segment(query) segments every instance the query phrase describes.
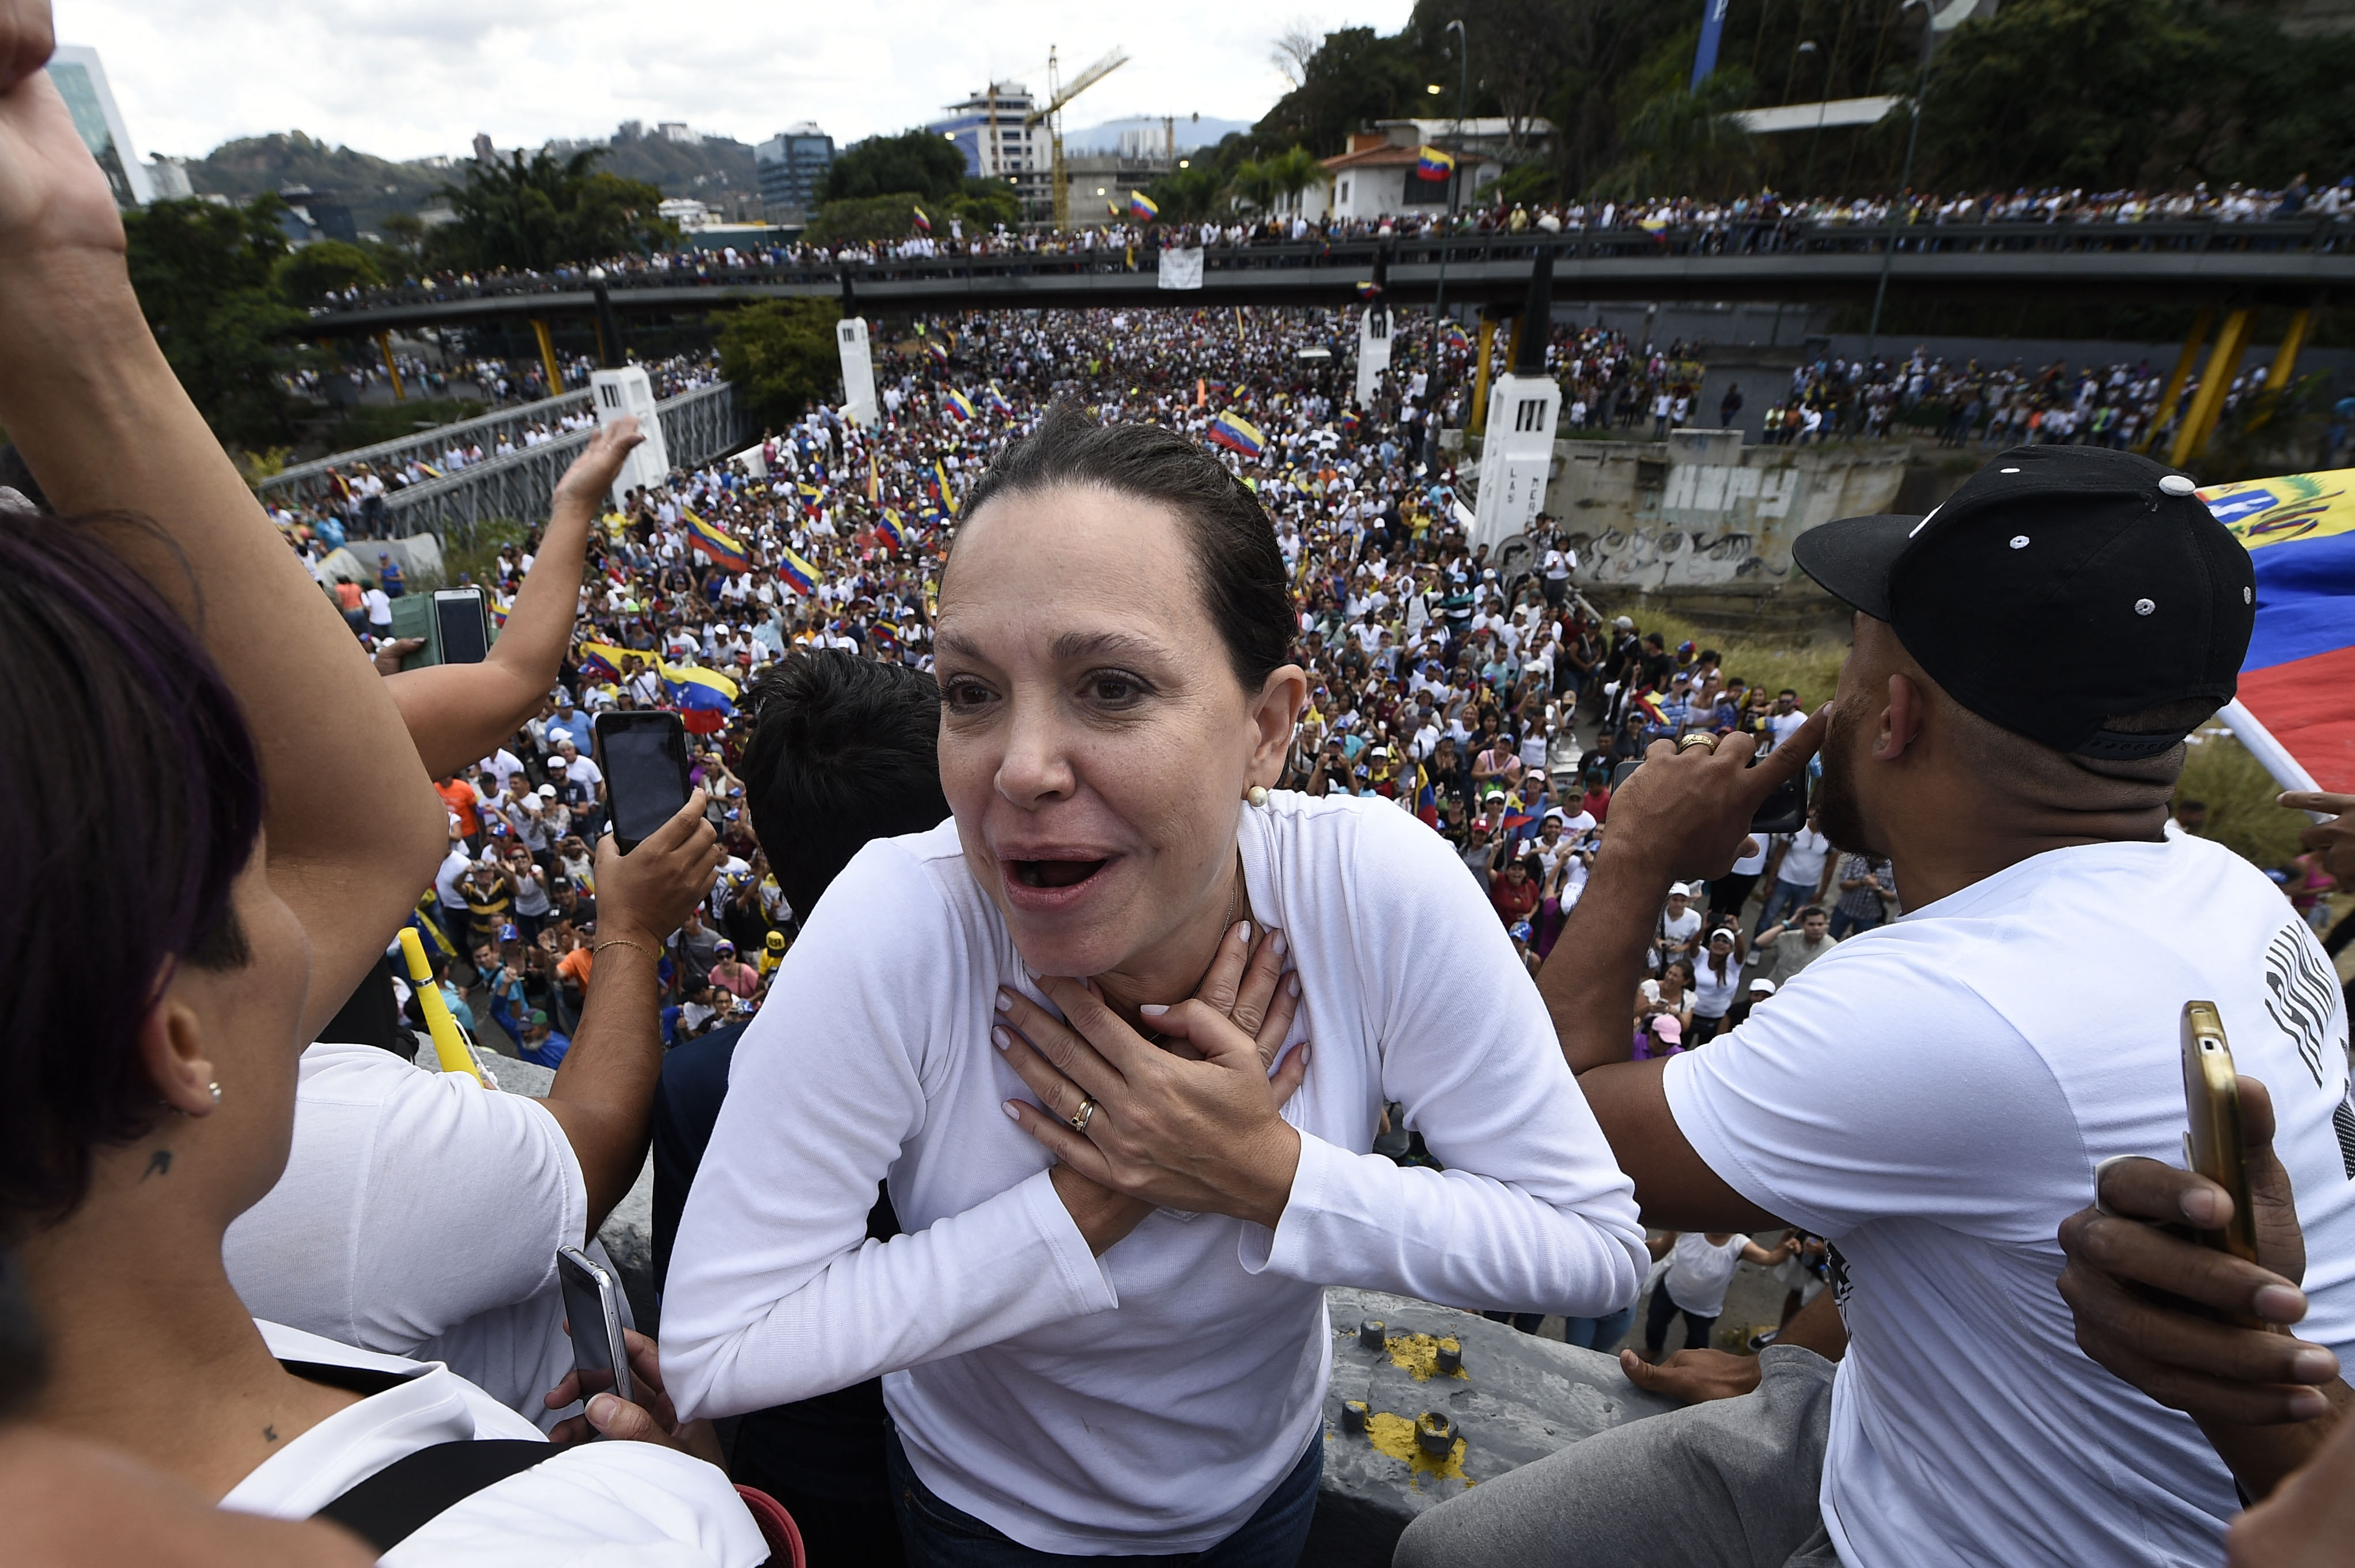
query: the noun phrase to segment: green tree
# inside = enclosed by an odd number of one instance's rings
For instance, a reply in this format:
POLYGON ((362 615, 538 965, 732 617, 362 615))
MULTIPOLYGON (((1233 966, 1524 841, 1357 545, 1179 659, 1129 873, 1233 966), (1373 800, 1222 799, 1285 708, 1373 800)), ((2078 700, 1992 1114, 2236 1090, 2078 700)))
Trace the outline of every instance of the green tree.
POLYGON ((332 292, 381 283, 381 275, 368 253, 357 246, 332 240, 320 240, 282 255, 272 266, 272 284, 286 302, 302 306, 316 303, 332 292))
POLYGON ((1746 73, 1735 68, 1716 72, 1692 92, 1678 85, 1651 98, 1630 118, 1622 135, 1626 156, 1599 185, 1600 193, 1622 198, 1670 195, 1724 196, 1751 187, 1755 168, 1753 140, 1731 116, 1751 91, 1746 73))
POLYGON ((468 165, 463 186, 442 187, 457 218, 428 236, 429 259, 438 265, 467 269, 507 268, 539 271, 677 242, 677 229, 659 217, 660 192, 656 187, 593 169, 604 149, 591 148, 559 160, 544 148, 527 157, 518 149, 506 162, 481 160, 468 165))
POLYGON ((838 303, 830 299, 794 298, 761 301, 732 311, 720 319, 717 334, 723 376, 734 384, 755 424, 781 428, 797 419, 814 403, 827 398, 838 385, 838 361, 833 329, 841 317, 838 303))
POLYGON ((286 304, 276 288, 276 269, 289 252, 289 239, 279 220, 286 208, 274 196, 265 195, 239 208, 193 199, 157 202, 124 214, 129 273, 151 329, 189 397, 223 441, 251 447, 269 445, 289 432, 291 399, 280 377, 293 358, 282 340, 304 324, 304 314, 286 304))
POLYGON ((1299 62, 1300 80, 1254 127, 1254 134, 1269 144, 1305 144, 1313 153, 1331 156, 1345 151, 1349 133, 1379 119, 1426 113, 1424 88, 1428 78, 1416 40, 1409 32, 1385 38, 1370 27, 1351 27, 1327 33, 1316 50, 1299 62))
POLYGON ((820 195, 821 203, 909 193, 939 204, 964 193, 967 169, 964 153, 943 134, 918 128, 890 136, 870 137, 843 149, 830 167, 820 195))
POLYGON ((809 223, 805 237, 814 243, 835 244, 848 242, 870 243, 902 240, 916 231, 914 213, 921 207, 944 234, 946 206, 934 198, 905 191, 892 194, 854 198, 839 198, 825 202, 809 223))
POLYGON ((1965 25, 1934 58, 1921 127, 1923 183, 1954 186, 2069 185, 2097 188, 2239 179, 2277 186, 2309 167, 2338 171, 2355 151, 2355 107, 2345 83, 2355 71, 2355 38, 2287 36, 2269 15, 2221 11, 2194 0, 2014 0, 1993 16, 1965 25))

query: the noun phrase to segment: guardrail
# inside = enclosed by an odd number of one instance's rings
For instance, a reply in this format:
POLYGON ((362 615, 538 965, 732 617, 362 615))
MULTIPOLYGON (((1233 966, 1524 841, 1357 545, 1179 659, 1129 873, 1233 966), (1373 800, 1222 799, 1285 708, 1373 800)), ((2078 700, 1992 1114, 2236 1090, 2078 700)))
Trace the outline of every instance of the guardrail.
POLYGON ((568 414, 591 411, 591 394, 585 389, 554 398, 497 410, 468 420, 435 426, 409 436, 346 451, 289 467, 255 485, 256 493, 268 500, 316 504, 326 499, 335 490, 328 475, 331 468, 348 479, 358 464, 400 468, 413 455, 438 465, 439 454, 454 443, 494 447, 502 436, 520 450, 525 431, 536 423, 551 425, 568 414))
MULTIPOLYGON (((385 495, 386 534, 397 538, 431 530, 447 545, 470 543, 480 523, 500 518, 537 523, 546 518, 555 484, 595 432, 588 428, 385 495)), ((743 446, 745 421, 731 383, 722 382, 666 399, 655 405, 666 450, 675 467, 692 467, 743 446)))
MULTIPOLYGON (((1893 241, 1899 252, 2056 255, 2161 253, 2209 256, 2259 253, 2355 254, 2355 216, 2323 216, 2245 222, 1776 223, 1735 219, 1708 226, 1482 234, 1444 239, 1405 236, 1204 248, 1206 275, 1329 269, 1363 279, 1382 258, 1394 269, 1529 261, 1544 249, 1560 263, 1668 259, 1879 254, 1893 241)), ((964 288, 979 280, 1130 275, 1157 272, 1158 251, 1144 246, 1079 252, 1008 252, 973 256, 823 260, 730 267, 713 261, 666 269, 564 271, 550 274, 393 286, 314 311, 318 325, 384 309, 512 299, 521 307, 545 295, 583 296, 600 281, 619 306, 634 293, 745 288, 829 292, 877 283, 964 288)))

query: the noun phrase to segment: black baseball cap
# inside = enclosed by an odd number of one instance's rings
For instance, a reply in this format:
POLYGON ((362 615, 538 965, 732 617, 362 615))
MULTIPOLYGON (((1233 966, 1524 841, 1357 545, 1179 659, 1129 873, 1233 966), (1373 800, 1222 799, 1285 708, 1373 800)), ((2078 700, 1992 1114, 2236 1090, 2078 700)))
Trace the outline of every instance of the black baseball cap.
POLYGON ((1839 519, 1798 534, 1792 549, 1798 567, 1835 596, 1891 626, 1912 657, 1966 709, 2062 752, 2121 761, 2156 755, 2180 742, 2190 727, 2147 734, 2107 729, 2105 720, 2195 699, 2219 707, 2232 698, 2254 624, 2254 571, 2245 547, 2211 514, 2189 477, 2137 453, 2088 446, 2039 445, 2006 451, 1926 516, 1879 515, 1839 519))

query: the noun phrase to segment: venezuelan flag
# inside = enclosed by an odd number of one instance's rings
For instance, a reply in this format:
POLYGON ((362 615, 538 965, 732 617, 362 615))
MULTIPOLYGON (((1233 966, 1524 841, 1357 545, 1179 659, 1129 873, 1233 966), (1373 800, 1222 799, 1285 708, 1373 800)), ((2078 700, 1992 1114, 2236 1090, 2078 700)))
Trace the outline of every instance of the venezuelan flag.
POLYGON ((932 227, 931 220, 921 207, 911 207, 911 218, 914 227, 929 234, 932 227))
POLYGON ((1358 297, 1363 300, 1370 300, 1380 295, 1382 292, 1381 285, 1370 280, 1358 282, 1355 286, 1358 297))
POLYGON ((944 391, 943 400, 945 412, 958 423, 970 423, 975 416, 975 411, 969 398, 960 391, 952 389, 944 391))
POLYGON ((2217 485, 2199 492, 2212 512, 2250 550, 2257 587, 2254 627, 2232 707, 2244 710, 2253 727, 2227 710, 2227 721, 2285 785, 2355 793, 2355 468, 2217 485), (2271 739, 2314 784, 2295 783, 2264 753, 2264 739, 2271 739))
POLYGON ((1157 204, 1141 192, 1132 189, 1129 194, 1129 209, 1132 216, 1148 223, 1157 217, 1158 210, 1157 204))
POLYGON ((905 524, 895 510, 885 507, 875 524, 876 531, 888 541, 890 548, 896 551, 906 548, 907 539, 905 524))
POLYGON ((736 682, 722 674, 693 665, 666 665, 663 673, 674 700, 684 709, 732 713, 734 699, 741 693, 736 682))
POLYGON ((1456 161, 1454 155, 1442 149, 1426 144, 1420 148, 1417 168, 1418 176, 1427 180, 1450 178, 1455 171, 1456 161))
POLYGON ((954 517, 956 509, 955 498, 943 464, 936 459, 934 465, 934 474, 938 483, 940 497, 943 510, 949 516, 954 517))
POLYGON ((818 569, 799 556, 788 547, 782 550, 782 560, 778 569, 780 579, 803 596, 815 595, 820 578, 818 569))
POLYGON ((1209 426, 1208 436, 1210 441, 1249 458, 1257 459, 1264 452, 1264 439, 1257 428, 1232 411, 1225 411, 1214 417, 1209 426))
POLYGON ((621 664, 624 651, 611 645, 582 643, 579 649, 578 667, 582 677, 601 683, 617 683, 622 679, 621 664))
POLYGON ((1450 322, 1444 329, 1441 336, 1441 341, 1444 347, 1458 349, 1468 349, 1469 340, 1460 325, 1450 322))
POLYGON ((986 396, 986 401, 993 411, 1002 416, 1010 416, 1013 411, 1012 405, 994 380, 989 385, 986 396))
POLYGON ((743 546, 719 528, 689 511, 684 514, 687 526, 689 545, 730 572, 742 573, 750 570, 750 556, 743 546))
POLYGON ((935 362, 943 365, 949 364, 951 355, 948 345, 939 342, 927 343, 926 351, 935 362))

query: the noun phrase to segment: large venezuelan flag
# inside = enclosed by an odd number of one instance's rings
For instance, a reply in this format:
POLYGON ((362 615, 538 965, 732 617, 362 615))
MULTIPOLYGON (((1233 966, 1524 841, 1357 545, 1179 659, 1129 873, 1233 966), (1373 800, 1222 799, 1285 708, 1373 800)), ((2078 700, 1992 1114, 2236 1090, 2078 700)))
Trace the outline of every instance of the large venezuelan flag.
POLYGON ((2323 790, 2355 793, 2355 468, 2211 486, 2199 494, 2251 551, 2258 594, 2253 636, 2238 685, 2237 702, 2323 790))

